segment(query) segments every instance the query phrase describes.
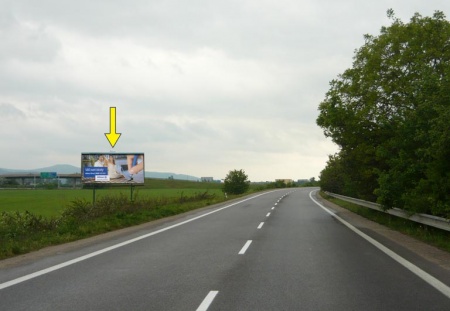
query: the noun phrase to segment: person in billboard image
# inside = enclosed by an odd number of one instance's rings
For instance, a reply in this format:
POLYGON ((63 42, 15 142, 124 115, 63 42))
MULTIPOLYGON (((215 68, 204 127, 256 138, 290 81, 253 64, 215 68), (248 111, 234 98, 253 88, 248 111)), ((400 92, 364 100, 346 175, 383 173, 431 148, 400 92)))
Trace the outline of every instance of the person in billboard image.
POLYGON ((125 178, 130 181, 132 180, 136 182, 144 182, 144 171, 143 173, 144 166, 144 162, 143 155, 127 155, 127 170, 126 172, 122 171, 122 173, 124 173, 125 178))
POLYGON ((94 162, 94 167, 107 167, 108 165, 106 157, 104 155, 100 155, 102 156, 99 156, 98 160, 94 162))

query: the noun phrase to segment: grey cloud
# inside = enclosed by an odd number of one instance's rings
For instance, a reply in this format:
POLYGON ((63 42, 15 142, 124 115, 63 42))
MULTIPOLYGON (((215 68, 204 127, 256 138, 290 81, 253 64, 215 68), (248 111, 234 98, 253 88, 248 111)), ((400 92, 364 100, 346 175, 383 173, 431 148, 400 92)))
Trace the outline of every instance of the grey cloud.
POLYGON ((128 1, 125 8, 122 1, 91 1, 85 0, 75 1, 41 0, 39 5, 33 5, 35 1, 19 1, 14 8, 25 18, 35 19, 44 23, 57 24, 67 29, 96 37, 120 37, 135 38, 143 45, 168 49, 185 50, 206 46, 225 51, 234 57, 252 58, 269 56, 278 58, 297 57, 299 51, 311 51, 312 56, 322 52, 317 47, 317 43, 327 46, 327 41, 332 38, 335 32, 342 35, 354 26, 348 21, 346 27, 332 27, 329 23, 344 20, 345 16, 340 17, 335 8, 346 9, 341 5, 334 5, 327 1, 269 2, 262 4, 258 1, 201 1, 155 0, 151 1, 137 0, 128 1), (321 4, 333 7, 335 11, 323 10, 321 4))
MULTIPOLYGON (((92 1, 88 0, 71 1, 51 0, 40 0, 38 6, 34 0, 14 1, 13 9, 22 17, 53 25, 94 37, 110 38, 115 37, 133 38, 142 45, 153 47, 186 51, 206 46, 224 51, 236 58, 274 58, 280 61, 296 59, 307 57, 313 59, 320 55, 327 57, 331 52, 338 53, 344 48, 351 52, 359 46, 350 46, 356 37, 362 41, 364 32, 377 32, 385 20, 385 11, 393 5, 388 0, 364 3, 354 0, 337 2, 332 0, 268 1, 243 1, 239 0, 221 1, 195 0, 190 1, 168 0, 129 0, 126 5, 120 0, 111 1, 105 0, 92 1), (358 14, 359 11, 370 12, 362 18, 348 18, 353 13, 358 14)), ((398 6, 403 2, 408 5, 419 6, 413 1, 399 1, 398 6)))
POLYGON ((15 107, 11 104, 7 103, 0 103, 0 118, 2 119, 6 119, 25 118, 26 116, 26 114, 21 110, 15 107))
POLYGON ((47 32, 45 25, 33 20, 31 21, 18 20, 10 10, 4 8, 0 16, 0 40, 2 47, 0 50, 0 61, 5 61, 11 59, 22 61, 43 62, 49 62, 54 60, 60 47, 59 41, 47 32))

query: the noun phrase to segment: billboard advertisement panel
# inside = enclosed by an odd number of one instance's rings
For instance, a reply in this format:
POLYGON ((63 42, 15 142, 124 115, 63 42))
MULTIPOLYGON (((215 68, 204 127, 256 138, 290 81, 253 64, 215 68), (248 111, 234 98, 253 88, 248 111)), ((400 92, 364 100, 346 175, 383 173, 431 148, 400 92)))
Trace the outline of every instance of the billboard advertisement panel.
POLYGON ((144 153, 81 153, 81 179, 83 184, 93 184, 97 183, 106 184, 144 184, 144 153))

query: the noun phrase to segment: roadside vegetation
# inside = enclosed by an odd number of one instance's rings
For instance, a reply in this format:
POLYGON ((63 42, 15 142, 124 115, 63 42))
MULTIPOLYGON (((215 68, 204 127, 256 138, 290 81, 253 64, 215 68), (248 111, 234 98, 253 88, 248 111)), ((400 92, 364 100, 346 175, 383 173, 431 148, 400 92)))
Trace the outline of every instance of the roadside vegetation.
POLYGON ((248 179, 248 175, 246 175, 244 170, 240 169, 242 170, 233 170, 228 173, 224 181, 224 184, 222 189, 225 194, 234 194, 239 195, 237 194, 242 194, 248 191, 250 187, 250 182, 248 179))
MULTIPOLYGON (((28 211, 32 213, 46 217, 60 216, 62 212, 72 201, 82 199, 92 203, 93 199, 93 190, 88 188, 82 189, 55 189, 51 191, 42 189, 24 189, 16 190, 4 189, 0 190, 0 212, 4 211, 9 212, 23 212, 28 211)), ((199 192, 203 192, 208 191, 209 194, 214 195, 220 199, 223 195, 220 183, 208 183, 178 180, 150 179, 145 179, 144 186, 135 186, 133 197, 159 198, 164 197, 173 197, 192 196, 199 192)), ((130 187, 122 186, 96 188, 96 200, 106 196, 115 196, 122 195, 130 199, 131 194, 130 187)))
POLYGON ((330 82, 330 88, 319 108, 318 125, 323 128, 325 136, 330 137, 341 149, 337 154, 330 156, 327 164, 320 176, 322 190, 379 203, 386 209, 396 207, 412 213, 421 213, 450 218, 450 47, 450 23, 442 12, 437 11, 430 17, 424 17, 417 13, 406 24, 397 18, 392 10, 387 11, 392 23, 389 27, 382 27, 379 36, 365 35, 365 44, 355 52, 353 66, 330 82))
MULTIPOLYGON (((0 190, 0 199, 0 259, 6 258, 40 249, 44 247, 68 242, 174 215, 225 201, 220 183, 206 183, 172 180, 157 180, 147 179, 143 187, 137 188, 134 193, 132 202, 129 187, 107 188, 96 190, 96 199, 94 205, 93 198, 93 191, 89 189, 56 190, 0 190)), ((229 200, 237 196, 229 196, 229 200)))
POLYGON ((1 212, 0 217, 0 259, 29 252, 46 246, 68 242, 130 226, 178 214, 221 201, 215 194, 205 191, 190 195, 183 195, 176 197, 138 197, 131 203, 130 198, 120 193, 116 195, 105 195, 96 200, 95 204, 85 199, 75 199, 64 208, 59 216, 45 217, 41 215, 27 211, 23 212, 1 212))

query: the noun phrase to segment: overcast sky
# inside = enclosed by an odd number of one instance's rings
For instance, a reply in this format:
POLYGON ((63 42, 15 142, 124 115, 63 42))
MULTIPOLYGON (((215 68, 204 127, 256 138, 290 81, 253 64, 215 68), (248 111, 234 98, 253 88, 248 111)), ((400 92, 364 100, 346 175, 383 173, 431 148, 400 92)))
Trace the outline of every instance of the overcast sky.
POLYGON ((264 181, 279 178, 301 179, 319 176, 330 154, 334 154, 338 149, 315 123, 319 105, 329 87, 329 82, 352 65, 354 50, 362 46, 364 33, 378 35, 381 27, 391 24, 385 13, 390 7, 406 23, 416 11, 427 17, 440 10, 450 17, 450 0, 384 0, 372 1, 350 0, 127 0, 82 0, 74 1, 52 0, 0 0, 0 168, 28 169, 60 164, 80 165, 80 152, 145 152, 147 171, 170 172, 223 179, 230 170, 244 169, 251 181, 264 181), (117 108, 117 131, 123 134, 113 150, 103 134, 109 131, 109 107, 117 108))

